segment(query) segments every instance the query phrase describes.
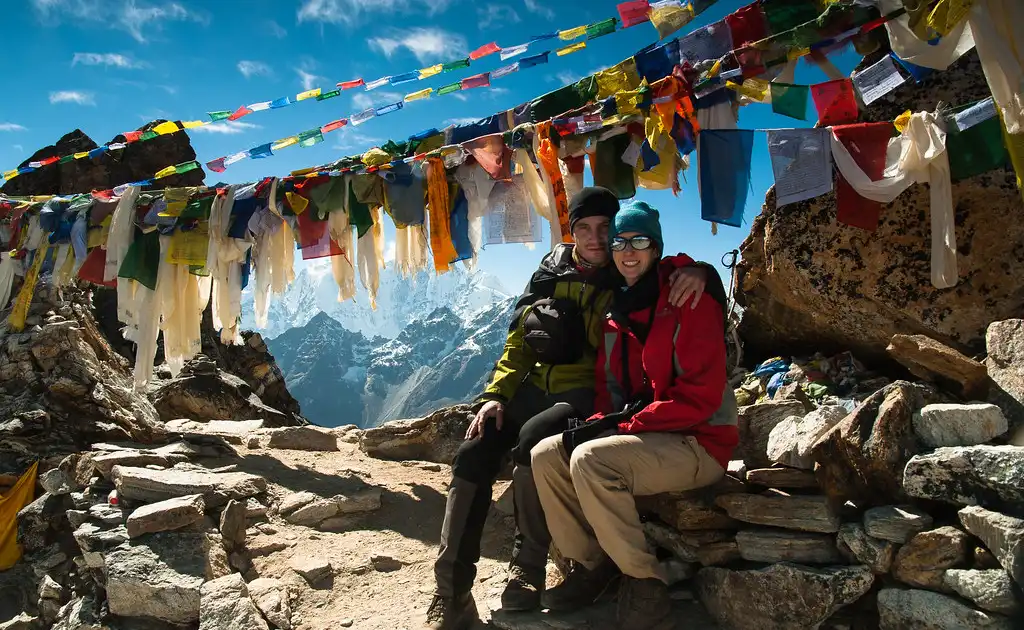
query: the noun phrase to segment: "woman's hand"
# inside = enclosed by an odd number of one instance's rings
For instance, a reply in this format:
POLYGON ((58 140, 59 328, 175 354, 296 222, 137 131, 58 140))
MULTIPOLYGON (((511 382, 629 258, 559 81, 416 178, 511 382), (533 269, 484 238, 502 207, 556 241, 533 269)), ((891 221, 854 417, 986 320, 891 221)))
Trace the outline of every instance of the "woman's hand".
POLYGON ((668 301, 674 307, 682 307, 692 296, 691 310, 696 307, 704 292, 706 286, 708 273, 706 269, 700 267, 690 266, 674 270, 669 278, 669 292, 668 301))
POLYGON ((474 439, 475 437, 482 436, 485 424, 488 418, 492 417, 496 417, 496 429, 501 430, 503 422, 504 405, 497 401, 487 401, 480 409, 469 426, 465 435, 466 440, 474 439))

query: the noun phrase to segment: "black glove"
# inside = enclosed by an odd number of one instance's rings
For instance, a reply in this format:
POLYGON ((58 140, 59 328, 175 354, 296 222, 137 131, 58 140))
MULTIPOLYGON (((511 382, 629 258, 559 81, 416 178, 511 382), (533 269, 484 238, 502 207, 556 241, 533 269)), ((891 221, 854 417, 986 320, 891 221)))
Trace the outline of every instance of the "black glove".
POLYGON ((614 430, 623 419, 624 412, 617 412, 605 416, 599 419, 591 421, 580 420, 576 418, 570 419, 570 428, 562 433, 563 447, 570 456, 576 447, 586 442, 597 438, 602 434, 610 430, 614 430))

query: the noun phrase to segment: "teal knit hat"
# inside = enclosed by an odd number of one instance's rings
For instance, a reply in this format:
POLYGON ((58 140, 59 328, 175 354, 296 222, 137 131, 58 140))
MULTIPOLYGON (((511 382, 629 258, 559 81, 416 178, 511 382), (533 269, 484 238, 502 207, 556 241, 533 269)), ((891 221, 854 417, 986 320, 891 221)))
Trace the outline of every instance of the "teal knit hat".
POLYGON ((659 252, 664 252, 662 232, 659 219, 659 212, 648 204, 641 201, 631 201, 622 205, 614 219, 613 228, 609 237, 614 237, 629 232, 635 232, 651 238, 657 246, 659 252))

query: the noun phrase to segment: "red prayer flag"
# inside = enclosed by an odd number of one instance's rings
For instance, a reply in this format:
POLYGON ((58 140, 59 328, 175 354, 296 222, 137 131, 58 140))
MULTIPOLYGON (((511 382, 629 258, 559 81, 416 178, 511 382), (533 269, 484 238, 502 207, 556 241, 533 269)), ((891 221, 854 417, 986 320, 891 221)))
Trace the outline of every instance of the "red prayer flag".
POLYGON ((364 79, 360 78, 358 79, 345 82, 340 82, 335 85, 340 88, 344 90, 350 89, 361 86, 365 85, 364 79))
POLYGON ((819 117, 819 126, 829 126, 856 122, 859 114, 857 102, 852 81, 849 77, 811 86, 811 92, 819 117))
POLYGON ((125 138, 125 143, 132 143, 137 141, 141 138, 142 132, 140 131, 134 131, 130 132, 126 132, 122 134, 125 138))
POLYGON ((491 42, 475 50, 468 55, 471 60, 476 60, 499 51, 500 47, 495 42, 491 42))
POLYGON ((112 288, 116 286, 116 279, 106 282, 104 280, 104 270, 106 259, 106 250, 102 247, 97 246, 91 249, 78 272, 78 277, 83 280, 95 284, 112 288))
POLYGON ((349 123, 348 119, 340 119, 328 123, 321 127, 321 133, 328 133, 334 131, 343 127, 349 123))
POLYGON ((738 48, 754 42, 760 41, 768 36, 768 29, 766 17, 760 2, 756 2, 726 16, 725 20, 731 32, 734 47, 738 48))
MULTIPOLYGON (((831 129, 838 140, 845 146, 862 170, 873 180, 880 180, 885 170, 888 141, 892 136, 894 127, 891 122, 880 122, 836 126, 831 129)), ((860 196, 852 186, 839 173, 836 188, 837 212, 837 220, 841 223, 874 232, 878 225, 882 204, 860 196)))
POLYGON ((254 111, 245 106, 241 106, 226 119, 229 121, 233 121, 239 119, 244 116, 252 113, 254 111))
POLYGON ((307 260, 329 256, 344 255, 344 250, 330 237, 330 233, 327 220, 317 221, 312 216, 312 212, 307 211, 298 215, 297 219, 300 244, 303 260, 307 260))
POLYGON ((486 87, 490 85, 490 73, 484 73, 465 78, 461 82, 461 89, 465 90, 468 89, 482 87, 486 87))
POLYGON ((218 173, 226 171, 225 161, 225 157, 221 157, 206 163, 207 168, 212 171, 218 173))
POLYGON ((745 48, 740 50, 735 51, 734 56, 738 67, 742 69, 742 75, 744 79, 757 77, 763 74, 767 71, 766 67, 763 62, 763 56, 761 50, 754 48, 745 48))
POLYGON ((649 21, 649 14, 650 6, 648 0, 632 0, 616 5, 624 28, 628 28, 649 21))
POLYGON ((59 161, 60 157, 58 156, 54 156, 45 159, 40 162, 40 166, 44 166, 55 163, 55 162, 59 161))

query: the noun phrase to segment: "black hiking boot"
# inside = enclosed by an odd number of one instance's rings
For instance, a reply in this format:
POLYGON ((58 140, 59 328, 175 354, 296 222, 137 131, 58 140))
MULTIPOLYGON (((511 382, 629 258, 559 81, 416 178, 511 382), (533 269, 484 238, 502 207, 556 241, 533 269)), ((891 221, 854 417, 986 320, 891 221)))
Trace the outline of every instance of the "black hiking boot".
POLYGON ((553 611, 573 611, 595 603, 609 588, 618 575, 617 568, 610 562, 602 563, 597 569, 591 570, 574 561, 568 574, 560 584, 546 591, 543 601, 544 606, 553 611))
POLYGON ((476 604, 471 592, 461 596, 449 597, 435 596, 426 614, 426 621, 422 630, 469 630, 479 619, 476 604))
POLYGON ((676 626, 672 617, 672 602, 666 585, 659 579, 640 579, 623 576, 619 591, 616 614, 616 622, 614 627, 618 630, 671 630, 676 626))
POLYGON ((543 568, 526 568, 513 563, 509 568, 508 579, 501 597, 502 608, 507 611, 518 612, 532 611, 541 607, 541 596, 544 591, 545 583, 545 572, 543 568))

